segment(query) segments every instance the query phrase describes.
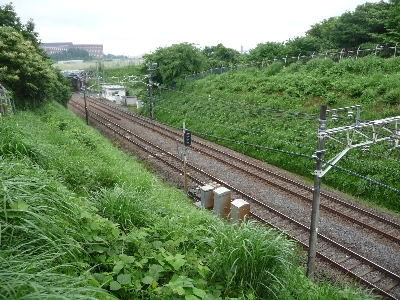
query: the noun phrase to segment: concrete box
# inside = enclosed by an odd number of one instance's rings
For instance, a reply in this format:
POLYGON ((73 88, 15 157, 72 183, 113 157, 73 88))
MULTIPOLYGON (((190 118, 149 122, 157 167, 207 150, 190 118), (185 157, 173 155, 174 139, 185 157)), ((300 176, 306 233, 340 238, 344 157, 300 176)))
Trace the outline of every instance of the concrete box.
POLYGON ((228 189, 224 187, 219 187, 214 190, 214 214, 219 216, 222 218, 224 218, 228 216, 230 212, 231 195, 231 191, 228 189))
POLYGON ((204 185, 206 186, 201 187, 201 206, 204 208, 210 209, 214 207, 214 192, 213 194, 214 187, 213 187, 209 185, 204 185))
POLYGON ((245 218, 248 219, 250 212, 250 204, 242 199, 236 199, 232 201, 230 209, 231 209, 230 221, 232 224, 235 223, 242 223, 245 218))

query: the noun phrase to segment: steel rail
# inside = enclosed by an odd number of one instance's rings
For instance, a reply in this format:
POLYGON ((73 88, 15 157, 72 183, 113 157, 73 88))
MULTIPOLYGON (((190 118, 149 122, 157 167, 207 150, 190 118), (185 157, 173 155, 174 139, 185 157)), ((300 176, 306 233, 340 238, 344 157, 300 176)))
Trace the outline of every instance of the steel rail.
MULTIPOLYGON (((249 199, 285 219, 289 220, 305 230, 309 229, 308 227, 275 210, 264 203, 228 184, 196 167, 195 165, 188 164, 189 167, 234 191, 245 198, 249 199)), ((319 234, 318 237, 323 240, 332 244, 336 247, 359 260, 370 265, 372 269, 378 270, 385 273, 388 276, 400 282, 400 277, 388 270, 359 255, 351 250, 344 247, 324 236, 319 234)), ((379 294, 383 295, 392 299, 396 299, 389 293, 370 282, 358 276, 349 270, 320 253, 317 255, 334 265, 338 268, 356 278, 379 292, 379 294)), ((101 121, 98 118, 97 121, 124 138, 140 147, 140 146, 127 136, 125 133, 132 134, 130 131, 96 113, 97 116, 105 119, 107 123, 101 121), (126 132, 122 133, 114 129, 109 125, 112 124, 120 130, 124 130, 126 132)), ((135 137, 146 143, 150 144, 158 150, 165 152, 163 149, 151 143, 136 135, 135 137)), ((165 162, 176 171, 181 171, 181 169, 167 162, 159 156, 153 156, 165 162)), ((304 243, 292 236, 289 237, 301 243, 303 247, 307 247, 304 243)), ((170 153, 167 154, 180 162, 179 158, 170 153)), ((202 183, 202 182, 190 175, 191 179, 198 183, 202 183)), ((151 151, 142 146, 141 148, 149 153, 151 151)), ((252 212, 252 215, 257 218, 256 214, 252 212)))
MULTIPOLYGON (((321 196, 325 198, 323 203, 321 203, 321 208, 338 215, 350 221, 379 234, 399 244, 400 244, 400 237, 394 235, 389 231, 384 231, 359 219, 358 217, 351 216, 343 212, 329 206, 329 202, 332 201, 374 219, 387 225, 391 226, 395 229, 400 229, 400 225, 387 219, 339 199, 321 191, 321 196), (326 200, 329 200, 326 205, 326 200)), ((244 160, 233 155, 207 145, 194 137, 192 138, 193 144, 193 148, 197 151, 214 158, 235 168, 244 170, 231 162, 238 161, 259 171, 270 175, 274 177, 303 189, 311 193, 312 193, 312 187, 293 180, 244 160), (203 150, 205 147, 220 154, 220 156, 212 155, 203 150), (222 157, 228 157, 232 160, 226 160, 222 157), (196 142, 202 146, 200 147, 196 146, 196 142)), ((275 187, 285 191, 311 203, 312 199, 289 188, 283 186, 273 181, 260 176, 251 172, 247 171, 247 173, 260 179, 275 187)), ((104 105, 117 111, 122 114, 128 115, 135 118, 139 116, 104 102, 104 105)), ((176 135, 180 134, 175 131, 168 129, 164 126, 158 125, 159 128, 158 133, 168 137, 166 131, 176 135)), ((154 122, 150 122, 141 116, 139 119, 153 126, 157 126, 154 122)))

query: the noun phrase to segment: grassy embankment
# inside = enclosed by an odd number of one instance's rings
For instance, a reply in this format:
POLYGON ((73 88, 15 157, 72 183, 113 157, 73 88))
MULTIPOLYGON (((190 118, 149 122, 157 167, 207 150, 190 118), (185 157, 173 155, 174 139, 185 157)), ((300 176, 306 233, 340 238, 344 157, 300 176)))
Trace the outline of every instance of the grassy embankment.
POLYGON ((3 203, 0 212, 0 299, 250 299, 372 299, 371 295, 366 295, 353 288, 340 289, 326 283, 314 284, 305 279, 303 268, 299 267, 296 246, 273 230, 248 223, 240 227, 229 225, 211 215, 208 211, 196 209, 181 191, 165 186, 131 157, 119 150, 82 121, 59 105, 51 104, 36 112, 21 112, 13 116, 0 117, 0 196, 3 203))
MULTIPOLYGON (((234 149, 310 179, 311 185, 315 162, 312 155, 316 149, 319 111, 321 104, 327 104, 329 110, 357 105, 361 105, 361 120, 377 120, 400 115, 400 57, 385 59, 373 56, 357 59, 346 59, 336 63, 329 59, 314 59, 305 64, 300 63, 292 64, 286 67, 280 62, 269 65, 262 70, 252 68, 215 75, 193 82, 186 82, 172 90, 154 91, 155 102, 155 119, 179 128, 185 120, 187 128, 197 134, 234 149)), ((400 191, 400 149, 388 150, 395 145, 396 140, 374 143, 367 152, 363 147, 355 148, 346 153, 337 164, 340 168, 333 168, 326 173, 322 180, 323 186, 331 186, 367 202, 400 213, 400 195, 375 183, 381 183, 400 191)), ((348 117, 348 110, 337 113, 337 121, 333 122, 331 111, 327 116, 327 129, 353 124, 357 112, 353 108, 351 121, 348 117)), ((345 149, 345 145, 330 139, 325 139, 325 158, 326 162, 345 149)), ((367 140, 361 135, 355 135, 353 145, 367 140)), ((375 127, 375 132, 379 132, 379 138, 386 137, 390 134, 375 127)), ((363 132, 371 137, 373 129, 368 126, 363 132)), ((142 113, 148 115, 150 110, 148 105, 143 108, 142 113)), ((342 132, 339 138, 346 143, 346 132, 342 132)), ((142 97, 144 102, 149 100, 142 97)))

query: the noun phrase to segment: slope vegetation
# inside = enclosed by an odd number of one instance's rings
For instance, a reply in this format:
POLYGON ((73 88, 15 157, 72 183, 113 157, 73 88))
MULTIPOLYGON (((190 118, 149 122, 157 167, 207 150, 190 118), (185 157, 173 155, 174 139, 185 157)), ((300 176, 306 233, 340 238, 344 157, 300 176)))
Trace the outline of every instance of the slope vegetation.
MULTIPOLYGON (((329 59, 314 59, 304 63, 300 62, 285 66, 281 61, 268 65, 262 69, 252 68, 231 71, 218 75, 212 75, 196 81, 184 81, 173 89, 158 90, 154 92, 154 115, 157 120, 180 128, 185 121, 187 128, 197 134, 254 157, 303 176, 311 180, 315 165, 313 154, 316 150, 319 112, 321 104, 328 104, 327 125, 328 129, 355 124, 357 115, 357 106, 361 107, 359 121, 378 120, 400 115, 400 88, 398 84, 400 77, 400 57, 385 59, 372 55, 357 59, 350 58, 335 62, 329 59)), ((375 133, 386 140, 366 146, 357 147, 347 152, 331 170, 324 175, 323 184, 333 187, 356 197, 396 212, 400 212, 400 180, 399 166, 400 153, 399 148, 394 148, 398 143, 398 138, 389 139, 390 132, 376 128, 367 127, 362 134, 350 135, 353 144, 364 143, 375 133)), ((346 131, 337 140, 325 139, 325 163, 346 148, 346 131)), ((396 123, 392 122, 389 127, 395 132, 396 123)), ((149 104, 142 112, 149 115, 149 104)), ((149 103, 148 97, 143 97, 144 102, 149 103)))
POLYGON ((296 246, 275 231, 249 223, 242 226, 229 225, 211 215, 208 211, 196 209, 182 192, 165 186, 131 157, 119 150, 59 104, 50 103, 36 112, 22 112, 0 118, 0 173, 2 208, 0 212, 0 299, 238 299, 372 299, 373 297, 351 287, 342 289, 326 284, 313 284, 305 278, 303 268, 299 267, 296 246))

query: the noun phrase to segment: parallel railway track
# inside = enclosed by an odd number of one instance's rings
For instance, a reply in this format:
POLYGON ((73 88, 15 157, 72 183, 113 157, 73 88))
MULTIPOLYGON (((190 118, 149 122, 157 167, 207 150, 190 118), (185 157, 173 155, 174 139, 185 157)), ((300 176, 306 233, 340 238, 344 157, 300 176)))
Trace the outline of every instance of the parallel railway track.
MULTIPOLYGON (((182 157, 172 154, 177 152, 177 140, 181 140, 182 132, 167 127, 157 122, 127 111, 109 103, 88 98, 90 121, 112 132, 141 151, 146 152, 151 158, 160 161, 178 174, 182 171, 182 157), (146 134, 138 134, 133 132, 133 127, 152 131, 170 142, 163 145, 146 139, 146 134), (130 128, 123 128, 127 123, 131 124, 130 128)), ((400 276, 397 269, 391 271, 388 267, 383 267, 353 250, 345 247, 334 241, 334 237, 318 233, 317 256, 328 263, 389 299, 400 299, 400 276)), ((218 175, 208 173, 199 164, 187 163, 189 170, 188 175, 191 187, 198 187, 210 181, 226 187, 232 191, 234 195, 246 200, 251 203, 251 216, 280 230, 299 243, 303 248, 308 249, 309 228, 302 220, 295 220, 253 193, 230 184, 227 180, 222 180, 218 175)), ((208 159, 233 168, 260 183, 271 188, 280 190, 298 199, 306 207, 311 207, 312 191, 311 187, 263 167, 251 161, 239 157, 229 150, 223 150, 193 136, 192 141, 191 152, 200 154, 208 159)), ((321 192, 321 211, 332 214, 344 221, 362 227, 366 234, 373 234, 382 238, 385 242, 398 247, 400 243, 400 225, 395 222, 324 192, 321 192)), ((69 102, 74 111, 80 111, 81 115, 85 113, 82 99, 69 102)), ((193 191, 194 197, 199 196, 193 191)))

